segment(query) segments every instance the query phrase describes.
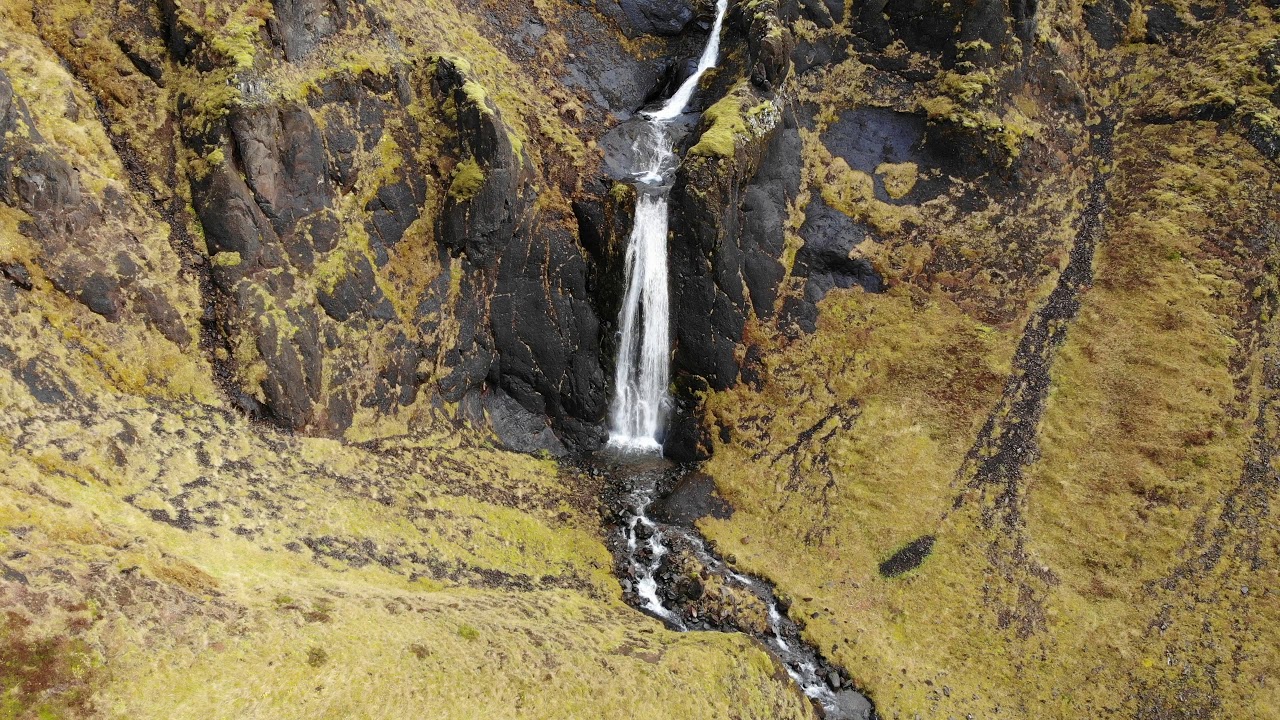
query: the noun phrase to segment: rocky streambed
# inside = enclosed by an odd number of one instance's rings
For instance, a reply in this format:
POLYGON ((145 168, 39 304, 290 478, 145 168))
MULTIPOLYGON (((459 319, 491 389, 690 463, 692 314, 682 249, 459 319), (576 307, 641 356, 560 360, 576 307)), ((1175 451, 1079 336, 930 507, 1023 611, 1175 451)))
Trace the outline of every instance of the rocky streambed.
POLYGON ((721 558, 699 533, 695 524, 701 517, 728 517, 734 510, 714 493, 714 481, 694 466, 676 464, 654 455, 611 453, 595 457, 588 471, 604 476, 603 514, 610 530, 608 540, 627 602, 679 631, 745 632, 765 647, 814 704, 820 716, 832 720, 870 720, 877 717, 869 699, 855 689, 847 671, 823 658, 820 652, 801 638, 802 623, 788 617, 789 603, 778 597, 770 583, 735 569, 735 557, 721 558))

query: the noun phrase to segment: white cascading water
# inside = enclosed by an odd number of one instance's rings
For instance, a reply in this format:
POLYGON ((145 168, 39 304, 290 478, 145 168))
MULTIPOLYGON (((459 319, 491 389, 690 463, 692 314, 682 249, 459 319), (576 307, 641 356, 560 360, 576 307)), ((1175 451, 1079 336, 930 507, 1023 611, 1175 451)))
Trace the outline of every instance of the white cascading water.
POLYGON ((646 114, 646 127, 633 142, 634 172, 638 197, 625 262, 625 294, 619 318, 620 345, 615 374, 615 393, 612 406, 610 444, 621 449, 648 452, 660 451, 665 416, 670 406, 669 385, 670 340, 667 259, 669 177, 676 164, 667 124, 682 113, 703 74, 718 62, 720 35, 729 0, 717 0, 717 14, 696 70, 658 110, 646 114))
POLYGON ((633 469, 623 534, 628 562, 627 593, 634 592, 641 606, 679 630, 689 629, 679 613, 666 605, 657 575, 674 539, 692 550, 704 566, 735 587, 753 593, 767 604, 768 633, 756 636, 779 657, 804 694, 822 706, 828 718, 863 718, 872 716, 864 697, 848 691, 836 693, 821 671, 816 651, 797 640, 798 629, 781 610, 771 590, 760 582, 736 572, 712 555, 696 532, 664 524, 648 516, 657 491, 664 461, 651 455, 660 454, 664 419, 670 404, 668 389, 670 353, 667 251, 669 180, 678 162, 673 150, 668 124, 682 114, 702 75, 716 64, 728 0, 717 0, 717 16, 696 70, 661 108, 644 114, 647 121, 632 144, 632 173, 638 193, 634 223, 625 258, 626 287, 619 318, 620 342, 611 415, 610 445, 621 450, 650 456, 630 459, 633 469), (848 711, 843 705, 854 695, 866 706, 866 711, 848 711))

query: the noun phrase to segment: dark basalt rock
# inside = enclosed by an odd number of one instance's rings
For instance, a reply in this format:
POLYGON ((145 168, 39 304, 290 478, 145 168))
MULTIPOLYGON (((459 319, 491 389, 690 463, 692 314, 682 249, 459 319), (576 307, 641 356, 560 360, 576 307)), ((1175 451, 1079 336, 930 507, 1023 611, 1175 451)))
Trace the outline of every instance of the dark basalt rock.
POLYGON ((527 158, 522 162, 517 161, 505 126, 491 105, 478 106, 464 91, 465 78, 457 67, 447 61, 439 61, 432 91, 454 102, 457 108, 457 138, 448 152, 460 162, 473 161, 484 174, 479 190, 468 196, 460 196, 452 192, 446 200, 439 227, 439 236, 444 245, 454 254, 464 254, 474 264, 483 268, 493 267, 500 250, 508 245, 515 233, 517 222, 526 208, 523 183, 529 179, 521 176, 519 167, 527 166, 527 158))
POLYGON ((861 107, 844 111, 822 135, 823 144, 836 156, 844 159, 850 168, 867 173, 874 178, 877 198, 884 202, 917 204, 937 196, 946 188, 945 174, 969 175, 968 168, 947 165, 948 156, 936 150, 929 134, 930 128, 925 117, 884 108, 861 107), (920 179, 908 194, 898 199, 891 198, 885 191, 882 179, 875 172, 882 163, 916 163, 920 179))
POLYGON ((548 423, 546 416, 528 411, 521 403, 500 390, 494 390, 484 396, 483 404, 494 432, 503 445, 512 450, 527 453, 545 452, 555 457, 560 457, 566 455, 566 450, 548 423))
POLYGON ((377 14, 362 11, 362 4, 347 0, 274 0, 272 7, 273 13, 267 24, 267 28, 276 49, 291 63, 306 58, 322 40, 362 19, 376 27, 379 25, 377 14))
POLYGON ((778 284, 785 272, 778 260, 782 250, 786 202, 794 198, 799 185, 800 169, 799 138, 793 114, 787 109, 775 128, 740 152, 738 158, 720 160, 699 158, 695 163, 685 162, 672 194, 674 239, 672 244, 673 304, 679 309, 675 329, 677 347, 673 365, 675 372, 700 376, 714 389, 724 389, 738 380, 738 365, 735 355, 749 312, 761 317, 771 317, 778 284))
POLYGON ((1158 43, 1167 42, 1173 35, 1186 31, 1186 25, 1178 15, 1177 10, 1167 3, 1157 3, 1147 9, 1147 42, 1158 43))
MULTIPOLYGON (((471 198, 451 196, 446 202, 438 236, 446 248, 466 258, 469 274, 478 273, 477 283, 489 288, 490 307, 471 306, 476 330, 469 342, 477 362, 464 362, 464 373, 478 373, 485 358, 491 362, 483 375, 528 412, 551 420, 573 447, 594 448, 603 438, 598 425, 606 409, 606 385, 599 354, 599 322, 587 292, 588 264, 571 231, 577 218, 552 218, 536 214, 530 207, 533 191, 528 186, 530 178, 519 169, 530 165, 527 157, 518 161, 496 110, 476 107, 463 92, 461 74, 442 61, 435 80, 437 91, 451 95, 458 108, 459 142, 454 151, 460 157, 470 157, 484 173, 483 183, 471 198)), ((456 374, 447 383, 456 394, 460 378, 456 374)), ((461 357, 468 354, 466 341, 460 343, 461 357)))
POLYGON ((389 321, 395 318, 394 309, 377 284, 368 258, 363 255, 355 255, 350 261, 343 276, 334 282, 332 288, 326 289, 322 288, 317 293, 317 300, 329 316, 340 322, 345 321, 353 315, 362 312, 373 320, 389 321))
POLYGON ((277 234, 285 234, 302 218, 332 205, 334 194, 327 171, 327 165, 322 138, 310 113, 304 106, 289 106, 246 110, 232 115, 230 127, 239 163, 258 206, 269 220, 277 234))
POLYGON ((0 263, 0 273, 11 282, 22 290, 32 290, 32 283, 29 271, 20 263, 15 262, 13 263, 0 263))
POLYGON ((494 370, 496 384, 518 401, 527 411, 551 418, 570 431, 570 443, 591 446, 603 439, 595 426, 606 410, 607 382, 599 361, 599 322, 588 298, 586 260, 571 238, 554 224, 539 225, 507 249, 499 264, 491 315, 497 361, 494 370), (556 268, 556 274, 548 279, 547 268, 556 268))
POLYGON ((931 535, 926 535, 912 541, 881 563, 878 568, 880 573, 883 577, 890 578, 901 575, 920 566, 931 552, 936 539, 931 535))
POLYGON ((35 232, 43 237, 81 230, 98 209, 86 206, 80 190, 78 173, 63 159, 50 150, 33 122, 25 102, 15 95, 7 74, 0 70, 0 200, 31 215, 35 232))
POLYGON ((868 228, 827 205, 818 193, 813 193, 806 209, 805 222, 799 230, 805 244, 797 251, 793 273, 807 278, 803 298, 790 298, 783 308, 783 327, 793 323, 806 332, 815 332, 818 312, 816 305, 833 288, 845 289, 857 286, 868 292, 882 292, 885 288, 883 279, 867 259, 850 256, 856 246, 869 236, 868 228))
MULTIPOLYGON (((43 368, 38 360, 33 359, 26 362, 15 374, 26 385, 28 390, 37 401, 46 404, 59 404, 67 402, 71 399, 69 394, 64 391, 53 375, 47 369, 43 368)), ((11 363, 15 360, 7 351, 0 354, 0 360, 4 361, 5 365, 12 367, 11 363)))
POLYGON ((366 231, 380 240, 382 246, 390 247, 399 242, 408 228, 419 216, 419 209, 425 201, 425 191, 421 183, 412 183, 403 180, 381 188, 365 209, 373 214, 372 222, 366 225, 366 231))
POLYGON ((808 20, 821 28, 830 28, 843 23, 845 11, 843 2, 839 0, 785 0, 779 3, 778 14, 781 20, 787 25, 791 25, 800 19, 808 20))
POLYGON ((841 42, 834 38, 822 37, 817 39, 801 38, 797 40, 795 49, 792 54, 796 74, 804 74, 814 69, 818 69, 843 62, 850 55, 847 43, 841 42))
POLYGON ((1013 9, 1007 8, 1003 0, 979 0, 969 3, 954 3, 941 0, 907 0, 900 2, 885 0, 871 0, 861 6, 852 27, 855 33, 881 48, 899 38, 913 51, 938 55, 949 65, 956 60, 956 43, 982 40, 993 49, 980 57, 967 55, 965 59, 975 61, 994 60, 1010 41, 1010 14, 1019 26, 1024 24, 1028 13, 1034 15, 1035 7, 1026 3, 1015 3, 1013 9))
POLYGON ((693 529, 697 520, 706 517, 725 519, 732 515, 734 509, 716 493, 715 482, 713 478, 703 472, 691 472, 679 477, 671 491, 654 501, 649 510, 649 515, 659 522, 693 529))
POLYGON ((636 37, 640 35, 659 35, 670 36, 679 35, 692 23, 696 16, 693 3, 688 0, 611 0, 600 4, 600 9, 605 15, 614 19, 629 37, 636 37))
MULTIPOLYGON (((692 49, 697 40, 695 32, 686 32, 680 35, 665 37, 660 41, 665 47, 653 54, 634 55, 619 41, 627 32, 628 21, 615 3, 598 5, 607 18, 603 21, 591 12, 578 13, 571 27, 567 28, 567 40, 576 51, 565 61, 565 74, 562 78, 566 88, 583 92, 602 118, 610 114, 621 120, 631 117, 634 112, 651 100, 652 89, 663 82, 663 77, 674 63, 654 60, 655 56, 661 58, 685 57, 697 52, 692 49), (608 19, 612 19, 623 32, 619 32, 607 25, 608 19)), ((530 49, 530 60, 535 57, 539 46, 535 42, 530 49)))
POLYGON ((1126 26, 1132 10, 1132 0, 1099 0, 1084 6, 1084 19, 1086 28, 1098 46, 1105 50, 1110 50, 1120 43, 1123 38, 1126 26))
MULTIPOLYGON (((387 74, 344 75, 325 81, 306 103, 243 107, 203 135, 186 139, 204 155, 221 148, 224 161, 193 182, 193 200, 211 252, 238 252, 239 261, 213 263, 218 330, 229 342, 252 337, 266 367, 260 388, 243 388, 251 395, 260 392, 270 417, 289 427, 340 433, 350 423, 354 406, 387 410, 412 402, 425 379, 416 369, 423 358, 445 357, 444 379, 430 391, 451 402, 488 386, 566 436, 566 443, 591 447, 598 443, 606 389, 598 345, 600 330, 588 290, 591 268, 577 241, 576 217, 545 217, 536 207, 530 158, 518 155, 500 112, 480 95, 468 92, 468 79, 454 63, 440 58, 419 74, 400 67, 387 74), (430 106, 450 109, 439 118, 449 129, 439 157, 427 166, 406 154, 397 172, 366 204, 367 251, 342 240, 352 233, 337 198, 359 186, 361 167, 351 156, 376 151, 386 132, 400 149, 423 145, 415 119, 407 113, 416 93, 432 95, 430 106), (400 316, 384 292, 380 270, 423 210, 429 183, 439 188, 433 248, 445 269, 417 296, 418 313, 400 316), (479 171, 473 188, 452 189, 453 177, 464 164, 479 171), (440 323, 451 318, 459 326, 455 348, 441 348, 440 323), (459 300, 447 307, 445 299, 453 282, 460 286, 459 300), (321 109, 327 112, 323 130, 314 118, 321 109), (377 375, 357 371, 372 362, 377 375), (314 301, 302 293, 314 286, 314 301)), ((553 443, 538 439, 538 448, 554 450, 553 443)), ((518 417, 505 406, 498 418, 518 417)))
MULTIPOLYGON (((162 288, 154 288, 135 282, 152 270, 147 263, 136 259, 146 256, 137 237, 102 226, 109 218, 122 218, 129 211, 120 194, 111 186, 103 193, 101 207, 89 193, 81 192, 79 172, 52 149, 35 125, 24 101, 16 95, 6 73, 0 70, 0 202, 25 212, 31 220, 23 223, 22 232, 37 240, 38 253, 34 261, 57 290, 110 322, 120 322, 129 310, 139 315, 171 341, 184 345, 192 338, 162 288)), ((29 269, 20 263, 8 263, 0 270, 16 286, 28 291, 34 286, 29 269)))

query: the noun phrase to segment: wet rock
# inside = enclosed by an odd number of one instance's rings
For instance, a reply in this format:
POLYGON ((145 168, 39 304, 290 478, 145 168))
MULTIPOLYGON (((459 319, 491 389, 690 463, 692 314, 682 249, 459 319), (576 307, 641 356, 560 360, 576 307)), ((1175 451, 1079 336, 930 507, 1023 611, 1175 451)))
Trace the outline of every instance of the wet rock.
POLYGON ((715 481, 710 476, 700 472, 691 472, 683 475, 670 492, 652 503, 650 513, 651 517, 665 524, 676 525, 693 529, 697 520, 704 517, 727 518, 732 515, 733 508, 715 493, 715 481))
POLYGON ((506 250, 499 264, 492 311, 497 383, 529 411, 547 416, 569 435, 569 442, 593 447, 604 439, 597 425, 606 412, 608 385, 600 360, 599 344, 600 326, 587 289, 588 265, 572 237, 553 224, 537 225, 506 250), (548 268, 557 270, 549 277, 548 268))
POLYGON ((836 693, 836 702, 838 715, 841 720, 870 720, 875 716, 873 707, 869 699, 860 693, 850 690, 843 690, 836 693))

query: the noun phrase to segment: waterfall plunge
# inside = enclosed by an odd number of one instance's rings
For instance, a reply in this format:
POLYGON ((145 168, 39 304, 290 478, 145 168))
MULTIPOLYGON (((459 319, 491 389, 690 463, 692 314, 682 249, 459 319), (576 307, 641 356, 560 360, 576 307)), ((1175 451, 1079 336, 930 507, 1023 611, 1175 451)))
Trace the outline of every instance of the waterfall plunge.
POLYGON ((682 113, 703 74, 718 62, 720 36, 729 0, 717 0, 717 15, 697 68, 659 110, 645 114, 649 122, 632 145, 638 196, 625 260, 626 288, 619 318, 620 346, 615 375, 615 393, 612 406, 610 444, 627 450, 660 451, 663 427, 670 404, 668 389, 670 341, 667 262, 668 196, 667 180, 676 163, 666 125, 682 113))

